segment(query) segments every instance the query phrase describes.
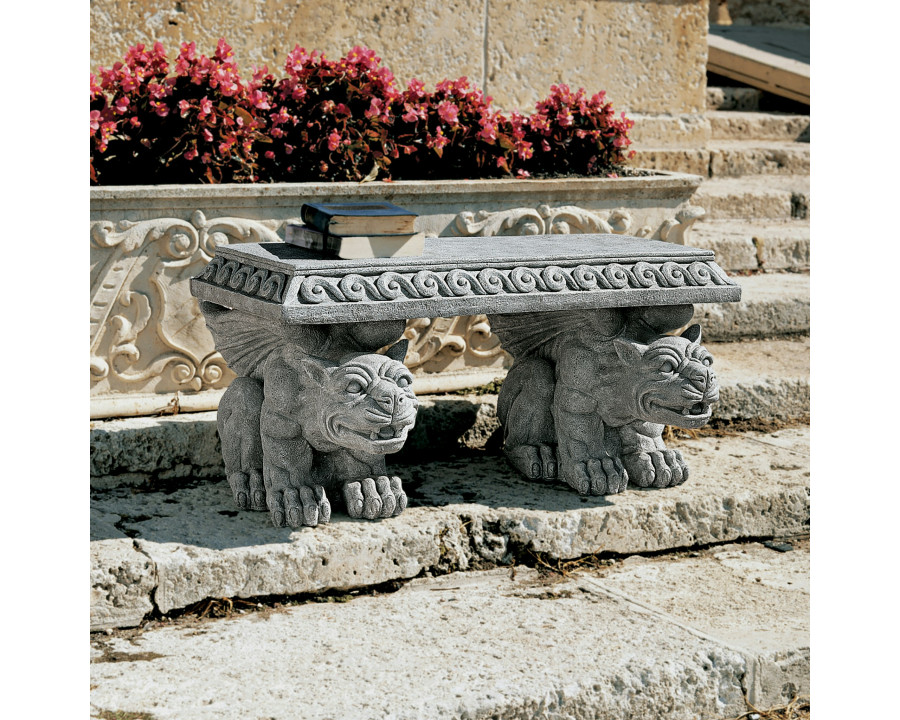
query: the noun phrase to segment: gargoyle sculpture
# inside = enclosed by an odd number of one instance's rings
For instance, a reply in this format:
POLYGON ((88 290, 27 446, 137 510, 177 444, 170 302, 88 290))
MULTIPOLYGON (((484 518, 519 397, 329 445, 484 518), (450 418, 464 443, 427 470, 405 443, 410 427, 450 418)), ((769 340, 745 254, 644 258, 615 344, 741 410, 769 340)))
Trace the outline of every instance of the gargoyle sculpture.
POLYGON ((402 362, 408 341, 397 342, 383 356, 374 352, 402 335, 405 321, 324 325, 288 325, 203 301, 201 309, 220 353, 238 375, 220 400, 217 420, 226 473, 239 508, 269 511, 274 526, 312 526, 330 521, 331 509, 329 495, 340 494, 351 517, 372 519, 400 514, 408 502, 399 477, 387 475, 384 455, 400 450, 414 424, 418 403, 411 389, 412 376, 402 362))
POLYGON ((692 325, 679 336, 662 335, 688 323, 694 311, 691 305, 592 310, 491 316, 491 327, 515 360, 502 386, 498 402, 498 415, 504 427, 504 451, 511 464, 529 479, 560 479, 582 494, 603 495, 621 492, 629 481, 641 487, 665 487, 685 482, 689 471, 679 451, 667 449, 661 437, 666 424, 695 429, 710 420, 712 403, 718 401, 718 385, 709 352, 700 344, 700 325, 692 325))

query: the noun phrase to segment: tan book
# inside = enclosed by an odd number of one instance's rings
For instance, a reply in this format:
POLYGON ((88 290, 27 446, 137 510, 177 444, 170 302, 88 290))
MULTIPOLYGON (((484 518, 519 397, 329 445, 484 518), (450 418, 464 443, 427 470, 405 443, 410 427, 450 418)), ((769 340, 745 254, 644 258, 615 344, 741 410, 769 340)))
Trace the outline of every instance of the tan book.
POLYGON ((363 235, 341 236, 322 232, 306 225, 291 223, 286 227, 285 242, 327 255, 333 255, 345 259, 357 259, 414 256, 421 255, 424 249, 424 233, 381 235, 363 235))

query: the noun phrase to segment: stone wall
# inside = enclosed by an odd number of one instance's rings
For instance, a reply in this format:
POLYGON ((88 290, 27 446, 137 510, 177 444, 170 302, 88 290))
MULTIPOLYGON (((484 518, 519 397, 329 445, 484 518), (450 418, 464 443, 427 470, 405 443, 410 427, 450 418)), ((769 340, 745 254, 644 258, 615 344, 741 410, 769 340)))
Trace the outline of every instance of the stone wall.
POLYGON ((430 86, 444 78, 467 76, 494 97, 497 108, 531 110, 535 102, 546 95, 551 84, 562 82, 594 92, 604 89, 616 109, 636 113, 692 114, 704 110, 707 19, 709 0, 443 0, 236 0, 226 3, 209 0, 94 0, 91 4, 91 70, 120 61, 129 45, 161 41, 172 56, 182 41, 195 41, 199 50, 210 55, 221 36, 233 46, 240 69, 248 75, 252 65, 268 64, 271 70, 281 69, 286 53, 296 44, 337 58, 358 43, 375 49, 403 85, 414 76, 430 86))

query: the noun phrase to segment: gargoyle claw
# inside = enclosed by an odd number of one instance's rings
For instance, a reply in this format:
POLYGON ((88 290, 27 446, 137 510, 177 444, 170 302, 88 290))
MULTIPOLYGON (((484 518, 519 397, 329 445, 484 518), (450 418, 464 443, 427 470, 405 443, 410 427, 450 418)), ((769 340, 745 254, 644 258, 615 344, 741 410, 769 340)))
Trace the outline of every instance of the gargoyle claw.
POLYGON ((603 495, 619 493, 627 487, 628 475, 619 458, 606 457, 602 458, 592 458, 582 462, 575 463, 573 474, 566 482, 582 495, 603 495))
POLYGON ((269 508, 273 524, 278 527, 288 526, 295 528, 305 526, 315 526, 329 522, 331 511, 330 504, 322 486, 313 486, 287 487, 282 491, 274 491, 269 494, 269 508))
POLYGON ((688 468, 678 450, 666 450, 659 451, 630 453, 623 458, 630 477, 633 483, 641 487, 656 487, 660 488, 674 486, 684 483, 688 478, 688 468))
POLYGON ((365 478, 361 480, 345 483, 343 490, 348 513, 350 517, 372 519, 397 515, 407 506, 407 497, 402 489, 402 483, 398 477, 379 476, 375 478, 365 478))

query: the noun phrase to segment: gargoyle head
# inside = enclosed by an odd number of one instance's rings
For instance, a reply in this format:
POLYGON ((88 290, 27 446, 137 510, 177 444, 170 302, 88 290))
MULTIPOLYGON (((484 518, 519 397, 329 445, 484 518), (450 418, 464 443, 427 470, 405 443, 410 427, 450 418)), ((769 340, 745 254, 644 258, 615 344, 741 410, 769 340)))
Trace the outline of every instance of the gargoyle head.
POLYGON ((623 338, 614 339, 616 353, 626 366, 625 372, 633 379, 632 409, 637 418, 659 424, 667 424, 685 428, 699 428, 711 418, 711 405, 719 400, 719 388, 716 376, 711 367, 713 359, 709 352, 700 344, 701 332, 700 326, 696 324, 691 326, 679 336, 662 336, 645 345, 623 338))
POLYGON ((336 446, 371 454, 389 454, 401 449, 415 423, 418 402, 412 390, 413 376, 401 361, 406 351, 407 341, 401 341, 388 350, 385 355, 371 353, 348 356, 337 366, 323 367, 311 363, 305 368, 310 377, 304 385, 315 385, 315 399, 307 398, 316 410, 316 419, 304 423, 304 432, 310 440, 317 436, 336 446))

